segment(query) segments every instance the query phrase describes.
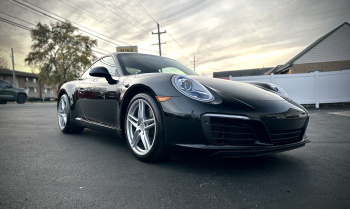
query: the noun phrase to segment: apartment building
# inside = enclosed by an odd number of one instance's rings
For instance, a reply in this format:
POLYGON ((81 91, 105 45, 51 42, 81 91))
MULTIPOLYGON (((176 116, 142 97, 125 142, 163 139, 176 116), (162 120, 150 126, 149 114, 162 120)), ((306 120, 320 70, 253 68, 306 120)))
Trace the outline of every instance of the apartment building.
POLYGON ((30 98, 39 98, 43 99, 43 95, 45 99, 46 98, 57 98, 57 89, 54 89, 49 86, 44 84, 38 79, 38 75, 34 73, 20 72, 22 71, 15 71, 15 84, 13 84, 13 72, 12 70, 4 69, 0 69, 0 80, 5 80, 9 82, 11 84, 17 87, 23 88, 27 90, 29 99, 30 98))

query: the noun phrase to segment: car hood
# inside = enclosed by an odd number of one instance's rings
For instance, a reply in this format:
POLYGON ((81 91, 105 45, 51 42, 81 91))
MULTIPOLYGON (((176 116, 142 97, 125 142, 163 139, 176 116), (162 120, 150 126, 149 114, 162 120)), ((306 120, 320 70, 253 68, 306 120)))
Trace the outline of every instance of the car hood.
POLYGON ((207 78, 199 76, 189 76, 196 80, 208 88, 216 92, 223 100, 226 105, 238 103, 236 102, 242 103, 257 111, 262 112, 282 112, 286 111, 291 108, 299 110, 304 112, 303 108, 292 100, 284 98, 277 94, 267 90, 245 83, 233 81, 219 79, 213 78, 207 78))
POLYGON ((276 94, 257 87, 249 84, 233 81, 224 80, 220 79, 212 78, 208 78, 197 76, 189 76, 195 79, 204 85, 212 89, 219 94, 224 94, 238 99, 244 101, 256 100, 263 101, 283 101, 286 99, 284 99, 280 96, 276 94))
POLYGON ((12 87, 13 90, 20 91, 26 91, 24 88, 12 87))

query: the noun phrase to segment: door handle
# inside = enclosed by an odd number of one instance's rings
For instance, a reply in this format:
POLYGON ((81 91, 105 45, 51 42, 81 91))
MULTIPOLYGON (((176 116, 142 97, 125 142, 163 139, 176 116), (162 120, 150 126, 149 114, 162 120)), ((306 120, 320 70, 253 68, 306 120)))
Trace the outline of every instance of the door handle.
POLYGON ((84 93, 85 91, 85 89, 84 88, 80 88, 79 91, 80 93, 84 93))

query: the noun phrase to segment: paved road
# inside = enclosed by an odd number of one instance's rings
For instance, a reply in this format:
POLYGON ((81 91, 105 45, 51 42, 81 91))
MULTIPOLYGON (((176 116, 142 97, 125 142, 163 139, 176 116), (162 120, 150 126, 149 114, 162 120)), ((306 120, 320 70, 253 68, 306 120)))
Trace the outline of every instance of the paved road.
POLYGON ((261 157, 238 159, 204 158, 187 158, 150 164, 137 161, 129 151, 125 141, 110 134, 106 134, 91 130, 86 130, 80 135, 64 135, 57 127, 55 104, 28 104, 22 105, 11 104, 0 106, 0 208, 172 208, 318 208, 350 208, 350 108, 334 108, 310 109, 311 120, 307 133, 312 142, 303 148, 284 153, 261 157))

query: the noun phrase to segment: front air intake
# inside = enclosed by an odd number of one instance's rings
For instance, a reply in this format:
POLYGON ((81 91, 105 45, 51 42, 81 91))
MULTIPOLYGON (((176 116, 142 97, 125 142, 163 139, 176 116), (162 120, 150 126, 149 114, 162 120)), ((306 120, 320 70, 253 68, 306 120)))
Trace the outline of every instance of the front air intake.
POLYGON ((226 118, 214 117, 210 117, 210 124, 212 141, 218 144, 223 145, 246 145, 253 144, 256 140, 256 138, 253 130, 250 124, 249 124, 243 121, 245 120, 226 118))

